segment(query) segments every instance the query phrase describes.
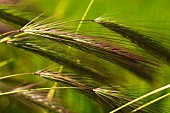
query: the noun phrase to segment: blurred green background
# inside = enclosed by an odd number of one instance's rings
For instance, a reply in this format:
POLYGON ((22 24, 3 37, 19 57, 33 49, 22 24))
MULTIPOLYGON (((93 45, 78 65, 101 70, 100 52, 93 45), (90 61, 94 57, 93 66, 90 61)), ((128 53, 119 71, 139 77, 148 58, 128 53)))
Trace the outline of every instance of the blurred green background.
MULTIPOLYGON (((170 13, 169 0, 95 0, 87 15, 86 19, 94 19, 104 14, 111 12, 111 17, 115 18, 116 21, 120 19, 124 20, 141 21, 150 21, 145 24, 154 27, 166 28, 170 28, 170 22, 170 13), (151 21, 162 21, 157 23, 151 21)), ((6 3, 18 5, 22 5, 26 6, 31 9, 39 10, 49 16, 54 15, 60 20, 66 20, 70 18, 76 20, 76 19, 80 20, 82 17, 90 1, 91 0, 22 0, 18 1, 6 0, 0 0, 1 3, 6 3)), ((11 74, 29 72, 35 72, 51 64, 52 62, 44 58, 25 51, 20 49, 9 46, 5 44, 0 44, 0 63, 9 59, 15 59, 12 62, 0 68, 0 76, 3 76, 11 74)), ((68 90, 67 94, 62 94, 69 98, 66 99, 66 106, 71 109, 76 113, 103 113, 104 111, 97 106, 99 105, 88 100, 88 98, 81 95, 73 91, 68 90)), ((0 113, 40 113, 45 112, 40 109, 36 107, 25 107, 28 105, 23 104, 16 98, 8 96, 7 97, 3 96, 4 97, 0 97, 0 113)), ((4 87, 8 90, 8 84, 10 87, 10 83, 15 81, 16 86, 26 82, 29 83, 41 81, 47 82, 45 80, 39 77, 33 76, 28 76, 18 77, 0 82, 1 87, 4 91, 4 87)), ((160 87, 169 83, 170 77, 170 70, 169 66, 165 66, 162 70, 161 74, 162 78, 156 85, 150 88, 155 88, 160 87)), ((125 77, 129 86, 136 85, 136 86, 141 85, 141 87, 151 87, 148 84, 139 78, 131 77, 125 77)), ((161 106, 166 106, 170 105, 170 98, 167 98, 159 102, 161 106)), ((5 28, 5 32, 6 31, 17 28, 5 25, 1 23, 1 28, 5 28)), ((125 73, 120 70, 119 71, 123 78, 123 75, 125 73)), ((165 35, 170 35, 167 31, 165 35)), ((160 30, 159 32, 164 32, 164 30, 160 30)), ((52 83, 48 85, 48 86, 52 86, 52 83)), ((142 23, 138 23, 139 25, 142 23)), ((89 29, 88 27, 85 29, 89 29)))

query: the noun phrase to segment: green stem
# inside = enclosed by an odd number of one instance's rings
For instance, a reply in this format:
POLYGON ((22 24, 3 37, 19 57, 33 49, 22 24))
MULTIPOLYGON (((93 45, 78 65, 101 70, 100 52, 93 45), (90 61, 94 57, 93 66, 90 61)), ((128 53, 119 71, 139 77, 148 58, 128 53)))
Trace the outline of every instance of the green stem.
POLYGON ((166 97, 170 96, 170 93, 168 93, 164 95, 149 102, 137 108, 130 113, 133 113, 144 108, 144 107, 149 106, 149 105, 158 101, 166 97))
POLYGON ((11 59, 4 61, 0 63, 0 67, 1 67, 5 65, 6 65, 11 62, 15 60, 12 58, 11 59))
POLYGON ((76 30, 76 33, 79 31, 83 22, 83 21, 85 18, 88 12, 94 1, 95 0, 91 0, 82 18, 76 30))
POLYGON ((22 73, 20 74, 15 74, 6 76, 0 77, 0 80, 9 78, 14 77, 25 75, 33 74, 31 73, 22 73))
POLYGON ((146 94, 131 101, 125 104, 110 112, 110 113, 114 113, 125 107, 129 106, 129 105, 134 103, 149 96, 159 92, 166 89, 170 88, 170 84, 167 85, 153 91, 146 94))

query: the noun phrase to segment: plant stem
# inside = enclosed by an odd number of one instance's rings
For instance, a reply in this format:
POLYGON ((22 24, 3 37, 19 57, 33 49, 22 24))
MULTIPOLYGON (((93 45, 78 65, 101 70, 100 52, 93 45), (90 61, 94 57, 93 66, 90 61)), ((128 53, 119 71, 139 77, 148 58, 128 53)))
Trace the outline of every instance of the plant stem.
POLYGON ((168 93, 164 95, 153 100, 137 108, 130 113, 133 113, 144 108, 145 107, 146 107, 151 104, 156 102, 166 97, 170 96, 170 93, 168 93))
POLYGON ((83 22, 83 21, 85 18, 88 12, 94 1, 95 0, 91 0, 82 18, 76 30, 76 33, 79 31, 83 22))
POLYGON ((14 77, 25 75, 33 74, 31 73, 22 73, 20 74, 15 74, 6 76, 0 77, 0 80, 9 78, 14 77))
POLYGON ((170 84, 167 85, 162 87, 150 92, 146 94, 131 101, 125 104, 110 112, 110 113, 114 113, 125 107, 129 106, 129 105, 134 103, 149 96, 159 92, 166 89, 170 88, 170 84))
POLYGON ((2 66, 6 65, 11 62, 15 60, 12 58, 11 59, 4 61, 0 63, 0 67, 4 67, 2 66))

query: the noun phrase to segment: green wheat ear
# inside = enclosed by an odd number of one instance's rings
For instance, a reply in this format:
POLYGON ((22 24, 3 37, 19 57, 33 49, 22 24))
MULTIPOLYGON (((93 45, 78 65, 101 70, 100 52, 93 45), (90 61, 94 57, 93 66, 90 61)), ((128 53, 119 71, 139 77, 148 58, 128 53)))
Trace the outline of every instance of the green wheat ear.
POLYGON ((95 22, 102 25, 103 26, 116 33, 117 33, 125 38, 129 39, 132 42, 136 44, 140 47, 147 51, 148 52, 152 54, 158 58, 168 62, 170 62, 170 51, 165 47, 163 47, 160 43, 162 42, 154 41, 152 37, 153 36, 148 36, 143 34, 132 28, 127 27, 116 22, 109 20, 108 20, 104 18, 100 17, 94 20, 94 22, 95 22))
POLYGON ((96 81, 94 81, 90 78, 82 78, 77 75, 72 74, 62 74, 45 71, 46 72, 39 72, 39 71, 34 74, 37 75, 49 80, 52 81, 60 82, 73 87, 76 87, 80 90, 74 89, 77 91, 91 99, 93 99, 104 106, 106 106, 107 110, 108 108, 110 109, 114 108, 121 103, 122 105, 123 103, 123 102, 128 100, 128 96, 126 97, 122 92, 124 91, 118 90, 116 87, 114 91, 111 91, 107 94, 110 94, 115 91, 114 95, 114 99, 110 99, 104 96, 102 97, 97 94, 97 87, 99 87, 103 86, 103 84, 96 81), (122 94, 119 94, 120 93, 122 94))

